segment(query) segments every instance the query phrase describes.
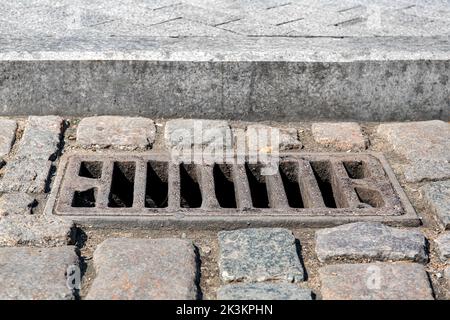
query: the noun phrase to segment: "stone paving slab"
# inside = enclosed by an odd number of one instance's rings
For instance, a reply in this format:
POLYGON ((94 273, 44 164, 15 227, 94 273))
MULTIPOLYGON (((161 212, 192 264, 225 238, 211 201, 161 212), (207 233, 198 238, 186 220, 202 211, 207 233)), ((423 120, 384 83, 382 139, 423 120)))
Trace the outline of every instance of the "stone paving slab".
POLYGON ((0 157, 3 157, 7 155, 10 151, 13 143, 14 143, 17 126, 17 122, 15 120, 9 119, 0 118, 0 157))
POLYGON ((301 288, 294 284, 268 283, 250 283, 246 284, 242 283, 243 284, 231 284, 220 287, 217 292, 217 299, 222 300, 312 300, 312 292, 308 289, 301 288))
POLYGON ((434 182, 424 185, 421 189, 422 194, 424 199, 428 205, 429 210, 433 212, 438 220, 445 229, 450 229, 450 180, 446 181, 434 182))
POLYGON ((331 265, 320 268, 319 272, 321 283, 321 293, 324 300, 429 300, 433 299, 432 291, 428 277, 423 266, 419 264, 411 263, 371 263, 369 264, 349 264, 331 265))
POLYGON ((288 282, 294 282, 303 281, 304 277, 304 272, 297 252, 296 241, 293 235, 289 230, 280 228, 260 228, 256 229, 244 229, 232 231, 222 231, 218 233, 220 251, 219 260, 220 277, 225 282, 241 281, 248 282, 259 282, 269 280, 280 280, 288 282))
POLYGON ((41 193, 46 191, 46 185, 48 181, 52 163, 56 158, 60 142, 63 119, 57 116, 46 116, 42 117, 30 116, 27 121, 25 128, 16 153, 13 158, 7 163, 4 174, 0 182, 0 191, 5 192, 18 191, 32 193, 41 193))
POLYGON ((405 123, 388 123, 379 125, 377 132, 380 137, 387 141, 396 153, 406 158, 409 162, 405 169, 405 177, 408 182, 419 182, 423 180, 427 180, 446 179, 450 178, 450 124, 443 121, 434 120, 436 121, 429 121, 405 123))
POLYGON ((314 140, 320 144, 333 147, 340 151, 359 150, 364 150, 367 145, 359 124, 352 122, 346 123, 314 123, 311 128, 314 140))
POLYGON ((77 132, 77 143, 84 146, 98 145, 103 147, 108 146, 129 146, 143 148, 152 145, 155 139, 156 129, 153 120, 147 118, 135 117, 104 116, 83 118, 78 125, 77 132))
POLYGON ((69 246, 64 247, 48 248, 0 248, 0 300, 65 300, 74 299, 74 291, 67 286, 66 272, 69 266, 78 266, 78 257, 75 251, 75 247, 69 246))
POLYGON ((26 245, 40 247, 48 247, 61 246, 74 243, 76 232, 74 223, 69 220, 56 217, 51 217, 31 215, 10 215, 5 217, 0 218, 0 246, 17 246, 26 245))
POLYGON ((32 213, 32 209, 37 203, 35 198, 25 193, 19 192, 15 192, 11 193, 6 193, 0 196, 0 218, 11 215, 28 215, 32 213))
POLYGON ((428 259, 426 248, 426 239, 418 230, 411 230, 399 229, 386 226, 380 223, 366 223, 362 222, 348 224, 332 228, 318 230, 315 237, 316 247, 316 253, 320 262, 328 262, 334 260, 342 260, 347 259, 352 260, 365 259, 369 259, 381 261, 388 260, 397 261, 402 260, 406 260, 426 263, 428 259))
POLYGON ((280 129, 264 125, 257 124, 247 126, 246 131, 246 141, 248 150, 255 152, 260 152, 266 150, 273 150, 275 151, 277 147, 280 151, 295 150, 301 149, 302 145, 298 138, 298 134, 297 129, 293 128, 284 128, 280 129), (278 146, 272 144, 278 142, 278 146))
POLYGON ((94 253, 94 261, 96 276, 86 298, 90 299, 123 300, 191 300, 197 298, 197 271, 196 256, 192 242, 188 240, 174 239, 138 239, 112 238, 106 240, 98 246, 94 253))
POLYGON ((164 137, 166 146, 171 149, 175 149, 212 148, 216 148, 222 151, 224 146, 231 146, 232 133, 229 125, 227 121, 217 120, 185 119, 176 119, 167 121, 164 130, 164 137))
POLYGON ((450 260, 450 232, 446 232, 442 234, 435 240, 435 241, 437 245, 437 249, 439 253, 440 259, 445 262, 449 260, 450 260))

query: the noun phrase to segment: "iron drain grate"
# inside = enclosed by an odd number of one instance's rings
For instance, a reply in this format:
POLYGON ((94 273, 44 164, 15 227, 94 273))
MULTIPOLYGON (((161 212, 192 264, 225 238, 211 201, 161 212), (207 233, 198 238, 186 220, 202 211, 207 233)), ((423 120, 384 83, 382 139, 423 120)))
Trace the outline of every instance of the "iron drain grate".
POLYGON ((318 154, 294 153, 280 155, 277 173, 265 176, 261 174, 262 164, 224 164, 202 165, 170 162, 168 155, 147 153, 143 154, 117 153, 102 154, 94 153, 75 153, 65 156, 61 162, 50 203, 52 214, 68 216, 80 223, 109 224, 158 226, 175 225, 198 226, 204 228, 222 228, 249 225, 265 226, 282 225, 313 226, 333 225, 353 221, 380 221, 406 225, 417 225, 419 220, 382 155, 369 153, 353 154, 346 153, 318 154))

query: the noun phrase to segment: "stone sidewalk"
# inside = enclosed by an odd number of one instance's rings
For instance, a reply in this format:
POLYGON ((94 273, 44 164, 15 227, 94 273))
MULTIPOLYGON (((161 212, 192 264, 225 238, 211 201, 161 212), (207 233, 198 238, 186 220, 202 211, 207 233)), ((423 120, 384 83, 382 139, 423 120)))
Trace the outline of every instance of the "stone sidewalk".
POLYGON ((0 72, 0 102, 2 115, 59 114, 82 116, 98 114, 139 115, 164 118, 185 116, 189 117, 246 120, 349 120, 372 121, 448 119, 450 28, 450 6, 447 0, 416 1, 356 0, 329 1, 325 0, 211 0, 105 1, 33 0, 26 3, 17 1, 0 3, 0 72))
MULTIPOLYGON (((322 229, 294 228, 249 228, 237 230, 209 231, 195 230, 97 229, 44 214, 43 210, 52 188, 54 176, 57 171, 61 154, 70 151, 90 151, 98 154, 121 151, 159 151, 186 146, 187 141, 177 140, 174 128, 192 130, 192 121, 113 117, 67 119, 56 116, 26 118, 0 118, 2 132, 0 141, 3 163, 0 173, 0 282, 8 284, 0 287, 0 298, 9 299, 304 299, 449 299, 449 283, 450 159, 450 124, 440 121, 397 123, 259 123, 267 128, 282 129, 283 147, 294 152, 357 152, 374 151, 384 153, 422 221, 422 226, 416 228, 392 227, 377 223, 361 222, 322 229), (30 285, 30 276, 36 281, 30 285), (34 276, 38 267, 39 277, 34 276)), ((203 127, 217 128, 224 136, 239 132, 251 138, 254 123, 218 121, 203 121, 203 127)), ((201 149, 214 142, 206 135, 199 140, 193 140, 187 145, 198 144, 201 149)))

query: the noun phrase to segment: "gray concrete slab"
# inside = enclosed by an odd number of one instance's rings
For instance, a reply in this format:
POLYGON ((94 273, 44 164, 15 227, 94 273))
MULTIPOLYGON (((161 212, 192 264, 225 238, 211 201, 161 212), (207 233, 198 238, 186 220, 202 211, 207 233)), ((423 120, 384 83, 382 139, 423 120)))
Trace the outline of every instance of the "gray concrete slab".
POLYGON ((112 3, 105 1, 34 0, 1 4, 0 33, 0 114, 10 115, 39 114, 87 115, 104 114, 129 114, 163 117, 190 117, 259 120, 263 119, 292 120, 322 119, 369 120, 403 120, 448 119, 450 115, 449 87, 450 69, 450 3, 443 0, 420 1, 404 0, 391 3, 385 0, 305 1, 266 0, 255 2, 240 0, 227 1, 219 0, 201 1, 197 0, 137 1, 123 0, 112 3))

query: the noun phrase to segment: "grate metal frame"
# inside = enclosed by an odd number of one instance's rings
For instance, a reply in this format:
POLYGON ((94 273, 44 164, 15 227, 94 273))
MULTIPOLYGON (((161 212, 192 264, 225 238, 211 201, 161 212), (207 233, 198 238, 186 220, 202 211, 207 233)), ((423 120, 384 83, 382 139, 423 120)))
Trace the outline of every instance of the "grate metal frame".
POLYGON ((268 199, 270 204, 270 208, 255 208, 252 204, 252 200, 244 165, 233 165, 233 176, 237 208, 223 208, 219 206, 215 193, 212 171, 214 166, 206 165, 196 167, 202 199, 201 206, 197 208, 180 208, 180 194, 179 163, 168 163, 168 203, 166 208, 145 208, 146 165, 148 161, 159 161, 164 162, 170 159, 169 154, 149 152, 142 153, 73 151, 63 155, 60 161, 56 178, 45 209, 46 214, 70 219, 79 224, 101 227, 119 227, 171 228, 178 227, 200 229, 228 229, 253 226, 318 227, 332 226, 357 221, 378 221, 391 225, 414 226, 420 225, 420 220, 401 187, 383 155, 378 153, 306 153, 300 152, 280 154, 280 163, 298 163, 299 186, 305 208, 293 208, 289 206, 280 173, 265 178, 268 199), (135 184, 132 207, 108 207, 108 198, 114 162, 136 162, 135 184), (338 208, 326 207, 310 164, 312 162, 325 162, 330 164, 329 180, 334 192, 334 197, 338 208), (86 190, 90 188, 96 188, 96 207, 72 207, 73 192, 86 190), (369 207, 361 205, 361 201, 355 189, 376 190, 382 197, 384 204, 380 207, 369 207), (96 179, 78 176, 81 161, 102 162, 101 178, 96 179), (365 163, 366 176, 360 179, 351 179, 343 164, 344 161, 365 163))

